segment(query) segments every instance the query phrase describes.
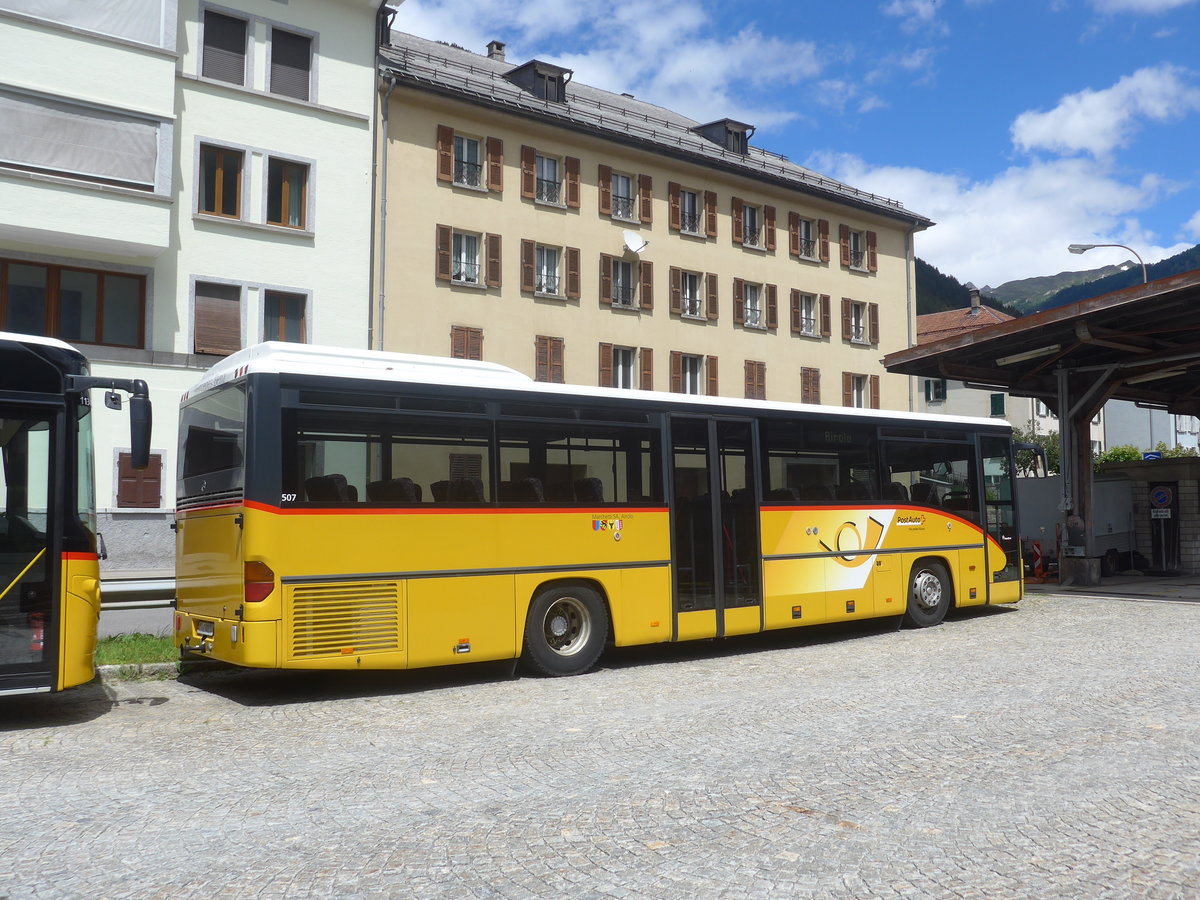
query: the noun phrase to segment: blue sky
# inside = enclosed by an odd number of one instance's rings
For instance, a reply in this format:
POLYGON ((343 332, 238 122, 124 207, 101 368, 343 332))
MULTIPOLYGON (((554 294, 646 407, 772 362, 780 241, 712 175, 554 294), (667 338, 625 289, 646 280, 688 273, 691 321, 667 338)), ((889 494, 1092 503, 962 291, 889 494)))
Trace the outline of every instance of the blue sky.
POLYGON ((1118 249, 1096 249, 1081 257, 1066 253, 1069 242, 1118 243, 1133 247, 1149 264, 1200 242, 1200 0, 847 0, 839 4, 778 0, 612 0, 407 0, 399 7, 395 28, 482 52, 492 38, 506 41, 509 61, 542 58, 571 67, 578 81, 639 96, 704 122, 727 116, 757 125, 754 143, 850 184, 895 199, 939 224, 917 237, 917 254, 954 277, 981 285, 1122 261, 1130 256, 1118 249))

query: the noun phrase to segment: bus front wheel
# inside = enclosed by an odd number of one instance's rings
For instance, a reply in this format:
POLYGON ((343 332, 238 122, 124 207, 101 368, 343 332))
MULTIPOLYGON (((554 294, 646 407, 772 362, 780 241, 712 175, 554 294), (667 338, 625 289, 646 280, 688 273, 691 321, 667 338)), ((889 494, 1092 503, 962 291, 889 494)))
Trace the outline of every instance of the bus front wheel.
POLYGON ((608 635, 608 612, 602 599, 593 589, 580 585, 565 585, 546 589, 536 596, 530 607, 526 622, 523 661, 534 673, 549 676, 564 676, 580 674, 592 668, 603 650, 608 635))
POLYGON ((939 562, 931 560, 923 560, 914 566, 910 575, 907 606, 903 624, 913 627, 930 627, 938 624, 944 619, 952 604, 953 594, 949 576, 944 566, 939 562))

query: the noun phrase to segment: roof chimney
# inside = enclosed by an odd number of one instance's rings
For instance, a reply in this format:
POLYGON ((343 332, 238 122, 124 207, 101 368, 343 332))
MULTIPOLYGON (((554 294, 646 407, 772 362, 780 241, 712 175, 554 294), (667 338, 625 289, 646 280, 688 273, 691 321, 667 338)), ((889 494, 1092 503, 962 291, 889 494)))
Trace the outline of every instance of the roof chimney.
POLYGON ((979 289, 972 286, 969 292, 971 309, 970 310, 969 315, 978 315, 980 311, 981 301, 981 293, 979 289))
POLYGON ((498 40, 491 40, 487 46, 487 55, 489 59, 504 62, 505 60, 505 43, 498 40))

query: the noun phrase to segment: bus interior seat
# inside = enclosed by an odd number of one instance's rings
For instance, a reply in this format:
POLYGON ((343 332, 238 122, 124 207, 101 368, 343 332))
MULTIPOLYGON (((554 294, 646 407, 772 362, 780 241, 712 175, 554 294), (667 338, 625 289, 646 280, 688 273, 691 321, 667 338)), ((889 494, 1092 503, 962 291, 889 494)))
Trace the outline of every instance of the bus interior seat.
POLYGON ((884 485, 884 501, 895 504, 904 504, 908 502, 908 493, 904 484, 898 482, 890 481, 884 485))
POLYGON ((307 498, 314 501, 357 502, 358 497, 357 490, 353 485, 349 485, 344 474, 335 473, 325 475, 313 476, 305 481, 305 489, 307 498))
POLYGON ((871 499, 867 485, 861 482, 851 481, 838 487, 837 496, 839 500, 851 502, 865 502, 871 499))
POLYGON ((534 477, 527 477, 522 479, 500 482, 498 489, 499 499, 503 501, 516 502, 544 502, 544 494, 541 480, 534 477))
POLYGON ((801 499, 799 490, 795 488, 785 487, 770 490, 767 494, 767 499, 779 501, 792 501, 801 499))
POLYGON ((483 483, 480 477, 464 477, 451 479, 450 483, 449 500, 463 502, 482 502, 484 498, 483 483))
POLYGON ((422 487, 407 477, 399 477, 388 480, 372 481, 367 486, 368 500, 376 501, 422 502, 423 497, 422 487))
POLYGON ((974 512, 975 506, 973 499, 967 492, 952 492, 946 496, 943 502, 943 507, 949 510, 960 512, 974 512))
POLYGON ((937 498, 937 490, 934 485, 923 482, 920 482, 912 486, 911 494, 912 502, 920 505, 936 507, 940 505, 937 498))
POLYGON ((576 480, 573 484, 575 499, 580 502, 604 502, 602 480, 596 477, 584 477, 576 480))
POLYGON ((808 483, 803 490, 805 499, 818 502, 831 502, 835 500, 835 496, 833 488, 829 485, 825 483, 808 483))

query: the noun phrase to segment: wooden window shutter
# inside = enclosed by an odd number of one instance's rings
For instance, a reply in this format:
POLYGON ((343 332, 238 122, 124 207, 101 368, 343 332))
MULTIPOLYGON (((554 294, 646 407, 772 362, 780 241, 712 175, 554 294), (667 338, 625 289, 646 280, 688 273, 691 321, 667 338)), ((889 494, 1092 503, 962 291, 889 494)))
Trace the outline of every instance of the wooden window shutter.
POLYGON ((715 192, 711 191, 706 191, 704 196, 705 210, 705 233, 706 237, 713 238, 717 237, 717 196, 715 192))
POLYGON ((743 202, 741 198, 733 197, 731 203, 732 237, 733 244, 744 244, 743 202))
POLYGON ((776 250, 776 207, 768 205, 763 208, 764 210, 765 247, 768 250, 776 250))
POLYGON ((653 349, 644 347, 640 349, 640 388, 643 390, 654 390, 653 377, 653 349))
POLYGON ((853 301, 849 298, 843 297, 841 305, 842 331, 842 340, 849 341, 853 339, 852 310, 853 301))
POLYGON ((718 396, 718 365, 716 356, 708 356, 706 359, 706 379, 707 395, 712 396, 718 396))
POLYGON ((843 396, 842 403, 844 407, 854 407, 854 373, 842 372, 842 379, 843 396))
POLYGON ((681 231, 681 206, 680 208, 681 187, 679 183, 673 182, 668 182, 669 228, 672 231, 681 231))
POLYGON ((204 13, 203 53, 201 71, 202 76, 240 85, 245 84, 247 21, 209 10, 204 13))
POLYGON ((745 360, 744 365, 744 395, 745 399, 756 399, 755 386, 755 363, 751 360, 745 360))
POLYGON ((563 338, 559 337, 549 338, 550 342, 550 380, 554 383, 565 383, 564 372, 564 349, 565 343, 563 338))
POLYGON ((437 125, 437 166, 436 177, 439 182, 453 182, 454 160, 454 129, 444 125, 437 125))
POLYGON ((871 375, 869 379, 870 395, 870 407, 876 409, 880 409, 880 376, 876 375, 871 375))
POLYGON ((820 333, 822 337, 831 337, 831 300, 830 296, 826 294, 822 294, 819 301, 820 309, 820 333))
POLYGON ((638 176, 639 216, 640 221, 644 224, 652 224, 653 216, 653 180, 651 175, 642 174, 638 176))
POLYGON ((773 329, 777 328, 777 286, 773 284, 766 284, 767 311, 767 325, 768 329, 773 329))
POLYGON ((468 354, 468 358, 474 360, 483 360, 482 350, 483 332, 481 328, 469 328, 468 354))
POLYGON ((603 215, 612 215, 612 167, 604 164, 599 164, 598 170, 599 212, 603 215))
POLYGON ((579 299, 581 295, 581 257, 579 248, 566 247, 565 251, 566 273, 566 296, 570 299, 579 299))
POLYGON ((228 355, 241 349, 241 286, 229 285, 197 281, 195 288, 194 353, 228 355))
POLYGON ((820 370, 816 368, 802 367, 801 372, 801 400, 805 403, 820 404, 820 370))
POLYGON ((488 137, 486 142, 487 176, 487 187, 489 191, 503 192, 503 177, 504 165, 503 142, 500 138, 488 137))
POLYGON ((840 264, 848 267, 851 261, 850 256, 850 230, 848 225, 844 224, 839 224, 840 264))
POLYGON ((486 263, 485 284, 489 287, 500 287, 502 282, 501 252, 502 238, 501 234, 487 234, 485 239, 486 249, 486 263))
POLYGON ((451 354, 452 358, 475 360, 482 360, 482 329, 463 326, 451 326, 451 354))
POLYGON ((599 363, 598 384, 602 387, 613 387, 613 344, 601 342, 599 345, 599 363))
POLYGON ((879 308, 878 303, 870 303, 868 306, 868 314, 869 318, 868 325, 868 337, 871 344, 879 344, 879 308))
POLYGON ((141 470, 132 468, 132 454, 123 452, 118 454, 117 507, 122 508, 157 508, 161 506, 162 454, 150 454, 147 467, 141 470))
POLYGON ((670 351, 670 378, 669 391, 677 393, 682 391, 682 353, 678 351, 670 351))
POLYGON ((710 320, 716 320, 719 314, 718 305, 718 277, 716 273, 706 273, 706 317, 710 320))
POLYGON ((733 282, 734 318, 735 324, 744 324, 744 284, 743 280, 739 278, 735 278, 733 282))
POLYGON ((565 190, 566 196, 565 200, 567 208, 580 208, 580 162, 578 158, 567 156, 565 160, 565 174, 566 186, 565 190))
POLYGON ((649 310, 653 308, 653 263, 643 260, 638 263, 639 270, 640 286, 640 304, 641 308, 649 310))
POLYGON ((829 222, 825 219, 818 219, 818 226, 819 257, 821 262, 829 262, 830 258, 829 243, 829 222))
POLYGON ((435 279, 442 281, 451 281, 451 264, 452 230, 450 226, 438 224, 436 228, 435 251, 435 279))
POLYGON ((535 195, 536 173, 536 149, 530 146, 523 145, 521 149, 520 163, 521 175, 521 198, 533 199, 535 195))
POLYGON ((600 303, 611 306, 613 298, 612 277, 612 267, 613 257, 607 254, 600 254, 600 303))
POLYGON ((877 252, 877 234, 873 231, 866 231, 867 257, 867 267, 869 271, 874 272, 878 271, 877 252))
POLYGON ((549 382, 550 362, 550 350, 549 343, 551 339, 547 336, 537 335, 535 339, 535 380, 541 382, 549 382))
POLYGON ((522 239, 521 244, 521 278, 520 289, 525 292, 533 292, 535 288, 535 241, 522 239))
POLYGON ((766 400, 765 386, 765 362, 750 360, 745 360, 745 399, 766 400))
POLYGON ((800 218, 798 213, 791 211, 788 215, 789 241, 789 253, 793 256, 800 256, 800 239, 799 234, 800 218))
POLYGON ((795 288, 790 291, 790 330, 794 333, 798 333, 802 331, 801 300, 801 292, 795 288))
POLYGON ((682 309, 681 296, 681 289, 682 271, 676 267, 670 267, 669 272, 669 311, 674 314, 681 314, 682 309))

